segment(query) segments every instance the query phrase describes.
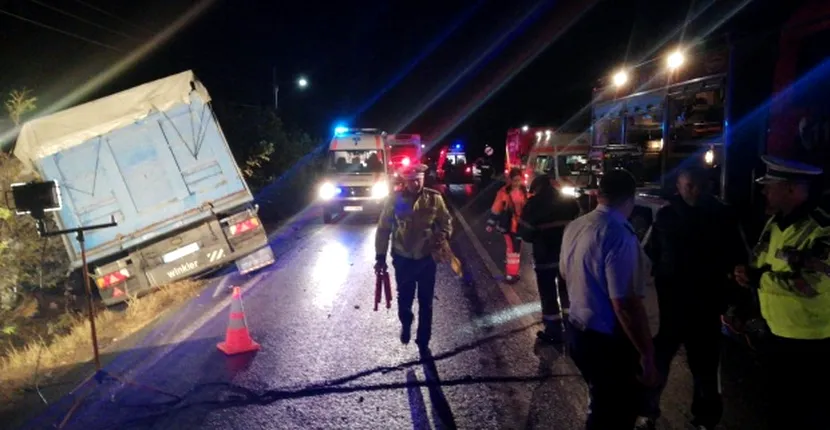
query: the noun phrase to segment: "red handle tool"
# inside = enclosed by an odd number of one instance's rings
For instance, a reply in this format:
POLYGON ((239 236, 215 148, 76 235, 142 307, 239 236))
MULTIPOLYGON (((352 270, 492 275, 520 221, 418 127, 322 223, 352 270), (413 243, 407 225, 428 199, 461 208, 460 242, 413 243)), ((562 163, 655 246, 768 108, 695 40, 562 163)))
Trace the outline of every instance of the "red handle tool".
POLYGON ((391 292, 391 284, 389 275, 387 269, 378 269, 376 272, 376 282, 375 299, 374 310, 377 311, 380 302, 382 294, 385 295, 386 303, 386 308, 390 310, 392 301, 391 292))

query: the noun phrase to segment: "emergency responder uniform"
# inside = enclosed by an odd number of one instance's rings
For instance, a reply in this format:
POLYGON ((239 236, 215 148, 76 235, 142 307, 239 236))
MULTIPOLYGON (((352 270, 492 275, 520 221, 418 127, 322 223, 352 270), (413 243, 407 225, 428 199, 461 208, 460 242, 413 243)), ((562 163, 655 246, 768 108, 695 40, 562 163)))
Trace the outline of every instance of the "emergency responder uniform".
POLYGON ((506 246, 506 261, 505 280, 510 283, 518 281, 520 272, 522 240, 516 235, 523 208, 527 199, 527 190, 524 184, 518 183, 521 179, 521 169, 513 168, 509 173, 509 183, 497 191, 496 197, 492 205, 488 219, 488 231, 494 228, 504 235, 506 246))
POLYGON ((559 257, 564 229, 568 223, 579 215, 580 210, 575 199, 561 195, 553 186, 550 179, 546 174, 535 178, 530 187, 530 195, 521 215, 517 232, 521 239, 532 244, 535 274, 542 308, 544 330, 537 333, 540 339, 554 343, 561 343, 563 331, 563 314, 567 315, 568 305, 567 289, 559 279, 559 257))
MULTIPOLYGON (((786 215, 779 213, 770 218, 763 231, 754 252, 754 261, 746 272, 745 284, 758 288, 761 313, 771 333, 767 350, 763 353, 767 359, 765 373, 769 379, 767 388, 771 429, 826 429, 830 424, 830 408, 828 404, 830 384, 830 214, 809 199, 786 215)), ((821 169, 787 160, 764 156, 768 174, 757 181, 765 185, 775 182, 806 182, 821 175, 821 169)))
POLYGON ((437 191, 423 187, 425 165, 415 165, 403 169, 401 176, 405 182, 404 187, 388 198, 383 209, 378 223, 376 237, 376 268, 386 268, 386 256, 389 249, 390 235, 392 239, 392 247, 391 251, 398 294, 398 315, 402 325, 401 342, 405 344, 409 343, 414 316, 411 310, 417 293, 419 308, 416 343, 420 346, 426 346, 430 342, 434 291, 436 276, 436 263, 432 255, 435 250, 441 248, 449 238, 452 230, 451 223, 451 216, 441 194, 437 191))

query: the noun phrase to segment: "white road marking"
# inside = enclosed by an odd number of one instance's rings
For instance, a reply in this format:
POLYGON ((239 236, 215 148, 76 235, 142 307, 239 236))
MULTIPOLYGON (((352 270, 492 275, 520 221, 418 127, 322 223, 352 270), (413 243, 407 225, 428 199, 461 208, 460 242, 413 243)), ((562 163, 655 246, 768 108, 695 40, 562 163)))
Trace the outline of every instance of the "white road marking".
MULTIPOLYGON (((455 218, 458 220, 468 237, 477 253, 484 263, 492 278, 500 281, 504 276, 498 266, 484 247, 462 214, 460 210, 456 210, 455 218)), ((512 286, 499 282, 500 290, 510 305, 514 307, 525 305, 512 286)), ((529 314, 519 318, 524 324, 529 325, 538 322, 538 318, 532 318, 529 314)))

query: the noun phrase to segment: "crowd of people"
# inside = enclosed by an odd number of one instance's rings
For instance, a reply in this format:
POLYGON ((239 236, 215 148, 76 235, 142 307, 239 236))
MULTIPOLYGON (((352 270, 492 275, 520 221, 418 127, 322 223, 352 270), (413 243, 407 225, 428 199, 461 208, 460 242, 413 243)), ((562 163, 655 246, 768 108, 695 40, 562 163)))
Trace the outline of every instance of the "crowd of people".
MULTIPOLYGON (((768 173, 756 181, 763 185, 769 219, 754 249, 750 251, 741 235, 738 220, 729 208, 708 192, 704 171, 692 168, 679 172, 676 195, 658 212, 647 237, 642 244, 628 220, 635 206, 636 180, 623 169, 606 172, 599 184, 596 208, 582 214, 575 200, 561 196, 559 183, 546 175, 535 178, 527 190, 520 170, 512 170, 491 207, 487 230, 503 233, 506 246, 506 282, 518 282, 522 242, 531 244, 544 328, 537 335, 546 342, 566 344, 589 389, 590 404, 586 429, 654 429, 660 414, 660 399, 671 364, 680 347, 684 346, 694 385, 691 410, 695 429, 714 429, 723 415, 719 373, 723 316, 729 307, 758 305, 767 333, 764 351, 768 423, 771 429, 823 429, 829 426, 830 414, 824 389, 830 386, 830 262, 830 216, 811 195, 812 183, 823 173, 820 169, 788 160, 764 156, 768 173), (659 331, 652 334, 643 298, 650 279, 654 280, 659 306, 659 331)), ((378 268, 385 269, 390 235, 399 293, 399 314, 402 325, 401 342, 408 343, 413 317, 411 310, 416 288, 420 304, 418 345, 427 346, 431 322, 431 292, 435 282, 435 263, 430 253, 449 238, 452 220, 439 193, 423 188, 423 169, 413 168, 406 175, 407 187, 387 204, 378 227, 377 244, 378 268)))
POLYGON ((715 429, 723 414, 719 373, 723 316, 757 303, 768 335, 762 354, 766 366, 769 422, 770 429, 825 429, 829 418, 822 389, 830 383, 826 363, 830 356, 830 218, 811 194, 811 184, 823 173, 820 169, 789 160, 763 157, 769 172, 756 181, 763 185, 769 220, 753 252, 748 252, 735 214, 709 192, 705 171, 694 167, 679 172, 676 193, 657 213, 647 238, 641 243, 628 220, 635 205, 636 181, 625 169, 608 172, 600 182, 597 208, 580 216, 574 199, 557 197, 557 182, 545 176, 537 177, 525 191, 520 170, 510 171, 508 184, 500 190, 493 205, 488 228, 497 228, 506 236, 508 281, 517 274, 517 239, 531 243, 545 329, 538 336, 547 342, 560 343, 566 331, 571 355, 589 387, 591 404, 587 424, 588 429, 655 429, 660 413, 660 400, 672 361, 682 345, 693 377, 692 425, 699 429, 715 429), (643 299, 649 276, 653 280, 659 303, 659 332, 651 333, 643 299))

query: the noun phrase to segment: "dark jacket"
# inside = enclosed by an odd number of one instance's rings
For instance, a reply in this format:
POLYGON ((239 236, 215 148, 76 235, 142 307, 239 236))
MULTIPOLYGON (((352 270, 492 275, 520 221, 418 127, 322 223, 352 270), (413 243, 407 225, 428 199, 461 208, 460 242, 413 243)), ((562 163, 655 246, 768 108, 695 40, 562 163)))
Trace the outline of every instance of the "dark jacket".
POLYGON ((531 243, 533 247, 533 256, 536 269, 556 268, 558 264, 563 234, 566 223, 576 218, 580 214, 578 204, 575 199, 562 196, 555 192, 534 195, 529 198, 524 208, 520 219, 517 233, 523 241, 531 243))
POLYGON ((697 206, 689 206, 679 195, 670 199, 670 204, 658 211, 646 249, 648 255, 652 261, 653 272, 661 306, 687 308, 703 306, 714 311, 721 312, 725 306, 725 301, 728 294, 727 289, 731 287, 728 276, 736 265, 745 263, 748 257, 737 219, 730 208, 713 197, 707 197, 697 206))

